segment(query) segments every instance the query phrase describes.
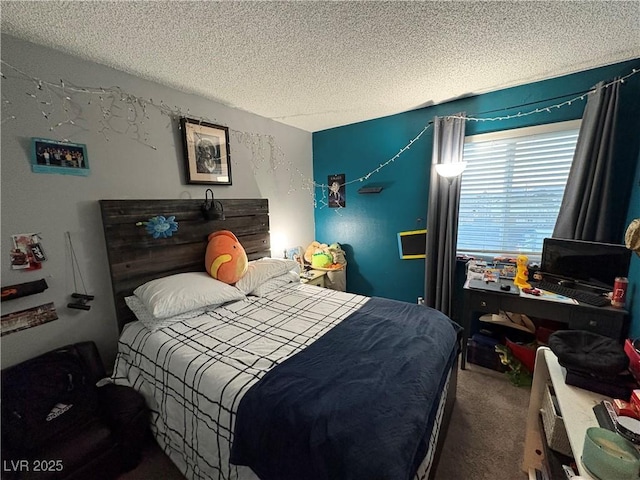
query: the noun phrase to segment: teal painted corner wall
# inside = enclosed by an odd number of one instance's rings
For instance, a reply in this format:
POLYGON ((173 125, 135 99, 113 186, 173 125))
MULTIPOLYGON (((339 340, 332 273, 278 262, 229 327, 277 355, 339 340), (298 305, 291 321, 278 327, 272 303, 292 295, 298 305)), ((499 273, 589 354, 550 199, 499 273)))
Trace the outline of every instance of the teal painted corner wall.
MULTIPOLYGON (((631 323, 628 338, 640 338, 640 256, 634 253, 631 260, 629 276, 629 289, 627 295, 627 306, 630 311, 631 323)), ((637 160, 637 164, 632 191, 630 197, 627 218, 627 226, 634 218, 640 218, 640 154, 637 160)))
MULTIPOLYGON (((317 240, 324 243, 340 242, 348 255, 347 286, 349 291, 371 296, 379 296, 413 302, 424 292, 424 259, 401 260, 398 253, 397 232, 425 228, 433 133, 431 127, 393 162, 376 172, 379 167, 397 154, 431 122, 434 116, 450 115, 459 112, 481 118, 492 118, 526 112, 559 104, 589 90, 600 81, 606 81, 629 74, 634 69, 640 69, 640 59, 625 62, 525 85, 456 100, 395 115, 313 133, 313 173, 316 184, 326 184, 328 175, 345 173, 346 179, 346 208, 327 208, 326 203, 327 190, 316 189, 315 228, 317 240), (380 194, 358 194, 356 190, 365 185, 383 186, 380 194), (371 177, 362 181, 357 180, 372 172, 371 177)), ((623 117, 629 121, 628 127, 617 140, 618 153, 628 164, 638 164, 640 117, 640 73, 625 82, 621 89, 623 117)), ((587 98, 566 106, 508 120, 477 122, 467 121, 466 135, 476 134, 581 118, 587 98)), ((633 314, 640 325, 640 268, 635 258, 630 280, 634 297, 633 314)), ((621 205, 623 211, 638 218, 640 199, 636 177, 630 203, 621 205)), ((631 177, 628 185, 621 186, 621 191, 631 189, 631 177)), ((631 171, 638 169, 631 165, 631 171)))

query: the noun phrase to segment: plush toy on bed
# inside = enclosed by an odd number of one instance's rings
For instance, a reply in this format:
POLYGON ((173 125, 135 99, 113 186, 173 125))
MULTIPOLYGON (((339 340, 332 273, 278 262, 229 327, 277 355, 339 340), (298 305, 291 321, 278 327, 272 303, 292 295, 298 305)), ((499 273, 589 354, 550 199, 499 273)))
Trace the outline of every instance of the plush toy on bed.
POLYGON ((234 234, 227 230, 220 230, 209 235, 205 258, 205 263, 206 271, 214 278, 228 284, 234 284, 246 273, 248 266, 248 259, 244 249, 234 234))

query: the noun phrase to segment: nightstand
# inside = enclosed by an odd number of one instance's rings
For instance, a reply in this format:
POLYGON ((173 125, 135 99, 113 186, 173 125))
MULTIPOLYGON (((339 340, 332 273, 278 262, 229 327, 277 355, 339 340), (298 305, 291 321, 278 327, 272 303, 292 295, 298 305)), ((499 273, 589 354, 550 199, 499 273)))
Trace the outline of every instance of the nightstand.
POLYGON ((315 270, 311 269, 306 272, 311 275, 307 277, 301 275, 301 283, 304 283, 308 285, 314 285, 325 288, 325 283, 326 271, 315 270))

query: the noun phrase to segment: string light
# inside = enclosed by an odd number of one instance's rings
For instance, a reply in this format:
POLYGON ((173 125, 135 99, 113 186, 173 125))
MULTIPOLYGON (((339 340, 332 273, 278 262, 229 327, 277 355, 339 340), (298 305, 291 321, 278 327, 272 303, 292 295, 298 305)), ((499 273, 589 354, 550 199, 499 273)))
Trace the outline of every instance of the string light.
MULTIPOLYGON (((99 108, 101 113, 98 132, 103 135, 106 141, 111 141, 107 132, 111 131, 131 138, 156 151, 157 147, 148 143, 148 133, 140 127, 150 118, 148 111, 150 107, 169 118, 168 128, 186 114, 178 106, 171 107, 162 101, 155 102, 124 92, 118 87, 104 88, 74 86, 60 78, 60 83, 50 82, 31 76, 1 59, 2 65, 16 72, 33 83, 36 93, 25 92, 40 104, 51 107, 47 110, 41 110, 42 117, 50 123, 49 131, 54 131, 63 126, 69 125, 82 128, 80 104, 73 100, 72 94, 80 94, 90 96, 86 104, 91 105, 93 97, 97 97, 100 102, 99 108), (54 123, 55 106, 54 95, 59 97, 64 119, 54 123), (125 128, 116 128, 113 122, 124 118, 125 128), (127 112, 123 115, 114 114, 114 110, 127 112), (47 95, 43 101, 38 95, 47 95)), ((274 173, 284 167, 289 173, 289 194, 296 191, 293 186, 297 175, 303 188, 312 194, 314 208, 325 208, 329 206, 328 197, 329 185, 307 178, 301 171, 285 158, 285 154, 277 144, 274 136, 239 131, 229 128, 230 135, 239 144, 251 151, 253 168, 257 170, 268 164, 268 172, 274 173), (320 189, 321 197, 316 199, 316 189, 320 189)), ((630 73, 561 103, 514 114, 485 118, 473 116, 460 116, 452 115, 446 117, 475 122, 490 122, 511 120, 545 112, 571 105, 577 101, 583 101, 585 97, 617 83, 624 84, 626 80, 640 71, 634 67, 630 73)), ((393 156, 367 173, 340 186, 345 186, 367 180, 396 160, 416 142, 433 124, 432 120, 412 139, 393 156)), ((188 109, 186 115, 198 122, 217 123, 215 119, 211 120, 205 117, 192 116, 188 109)), ((15 114, 2 119, 2 125, 7 121, 16 119, 15 114)), ((4 73, 0 72, 1 79, 8 79, 4 73)), ((11 104, 10 100, 2 100, 6 104, 11 104)), ((333 209, 340 215, 339 210, 344 207, 333 209)))
MULTIPOLYGON (((599 87, 595 87, 587 93, 551 106, 540 108, 525 112, 519 112, 515 114, 501 116, 488 118, 484 118, 473 116, 464 116, 450 115, 445 118, 462 119, 466 121, 479 122, 489 122, 510 120, 544 112, 550 113, 553 108, 559 109, 563 107, 568 106, 579 100, 584 100, 586 96, 596 93, 599 89, 606 88, 614 84, 619 83, 624 84, 625 80, 640 72, 640 70, 633 68, 631 73, 607 83, 599 87)), ((396 160, 404 151, 409 149, 411 145, 421 137, 424 132, 432 126, 433 122, 429 122, 418 135, 414 138, 394 156, 385 162, 381 164, 374 170, 360 177, 348 182, 343 183, 345 186, 353 183, 361 182, 368 179, 374 174, 379 172, 380 170, 396 160)), ((323 200, 327 197, 325 194, 329 187, 327 184, 320 184, 314 183, 315 188, 320 188, 323 194, 323 200)), ((329 206, 327 202, 322 200, 320 209, 329 206)))
POLYGON ((538 113, 545 112, 550 112, 553 108, 557 109, 571 105, 578 100, 582 101, 589 95, 591 95, 604 88, 607 88, 612 85, 618 83, 624 84, 627 79, 640 72, 640 70, 634 68, 629 74, 609 82, 600 87, 596 87, 584 94, 581 94, 569 100, 567 100, 557 104, 542 108, 537 108, 528 112, 519 112, 516 114, 502 116, 489 118, 481 118, 470 116, 465 117, 452 115, 446 118, 453 118, 464 119, 470 121, 502 121, 527 116, 538 113))

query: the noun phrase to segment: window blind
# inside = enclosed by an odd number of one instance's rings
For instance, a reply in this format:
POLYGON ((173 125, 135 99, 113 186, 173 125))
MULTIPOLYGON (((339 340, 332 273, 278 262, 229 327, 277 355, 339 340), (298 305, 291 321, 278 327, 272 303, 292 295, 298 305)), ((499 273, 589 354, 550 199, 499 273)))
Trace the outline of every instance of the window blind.
POLYGON ((462 176, 457 247, 458 252, 474 255, 509 256, 524 254, 536 257, 541 254, 543 238, 551 236, 559 210, 577 141, 580 121, 572 121, 467 137, 464 149, 464 160, 468 165, 462 176))

